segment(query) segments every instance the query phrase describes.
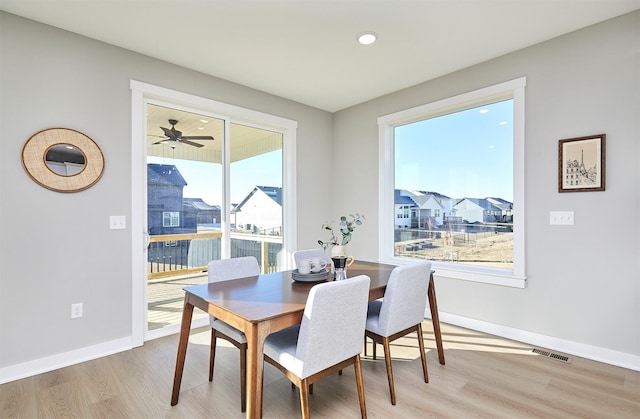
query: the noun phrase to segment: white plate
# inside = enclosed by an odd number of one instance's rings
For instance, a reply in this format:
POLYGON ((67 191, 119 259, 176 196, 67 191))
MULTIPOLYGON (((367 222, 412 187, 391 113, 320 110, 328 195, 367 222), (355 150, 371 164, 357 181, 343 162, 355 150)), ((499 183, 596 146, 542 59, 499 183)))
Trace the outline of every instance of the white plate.
POLYGON ((327 280, 329 277, 329 272, 326 268, 322 271, 315 273, 303 274, 299 273, 297 269, 294 269, 291 274, 292 279, 299 282, 317 282, 327 280))

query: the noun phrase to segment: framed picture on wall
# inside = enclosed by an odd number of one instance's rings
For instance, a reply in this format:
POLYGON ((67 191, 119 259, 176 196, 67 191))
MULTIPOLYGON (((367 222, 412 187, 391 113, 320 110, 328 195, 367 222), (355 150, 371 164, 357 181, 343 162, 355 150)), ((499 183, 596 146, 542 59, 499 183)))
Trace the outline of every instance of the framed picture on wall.
POLYGON ((558 157, 558 192, 605 191, 605 150, 606 134, 600 134, 598 135, 559 140, 558 157))

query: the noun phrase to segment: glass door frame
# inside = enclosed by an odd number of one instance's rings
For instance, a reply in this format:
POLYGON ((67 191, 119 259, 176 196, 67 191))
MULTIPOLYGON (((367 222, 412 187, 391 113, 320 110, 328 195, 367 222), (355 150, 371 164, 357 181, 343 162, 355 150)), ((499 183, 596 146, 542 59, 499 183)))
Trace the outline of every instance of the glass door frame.
MULTIPOLYGON (((144 341, 179 332, 179 325, 172 326, 147 332, 147 301, 146 248, 148 243, 146 205, 147 180, 146 161, 147 156, 146 143, 146 104, 152 103, 210 116, 225 120, 225 133, 223 153, 223 180, 224 188, 221 217, 223 236, 229 241, 230 229, 230 189, 229 185, 230 161, 230 124, 236 123, 279 132, 283 135, 283 177, 283 251, 286 268, 290 268, 292 249, 296 249, 296 239, 295 228, 297 224, 296 185, 296 140, 297 122, 272 115, 137 81, 131 79, 130 86, 132 92, 131 179, 131 219, 130 226, 132 250, 132 269, 131 273, 132 289, 132 347, 142 346, 144 341)), ((207 324, 208 320, 204 317, 200 322, 192 321, 192 329, 207 324)), ((222 257, 230 257, 223 253, 222 257)), ((222 248, 229 249, 228 245, 222 248)))

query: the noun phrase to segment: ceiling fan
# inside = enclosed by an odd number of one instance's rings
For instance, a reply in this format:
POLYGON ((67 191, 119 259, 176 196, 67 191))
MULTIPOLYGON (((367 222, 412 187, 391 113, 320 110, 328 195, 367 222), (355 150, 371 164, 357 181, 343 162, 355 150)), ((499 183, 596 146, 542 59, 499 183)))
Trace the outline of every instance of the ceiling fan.
POLYGON ((214 137, 210 136, 183 136, 181 131, 176 130, 175 125, 179 122, 174 119, 169 119, 168 122, 172 125, 171 129, 160 127, 164 132, 164 139, 153 143, 154 145, 159 144, 170 143, 174 144, 169 144, 173 149, 180 143, 186 144, 192 146, 200 148, 205 146, 203 145, 189 140, 214 140, 214 137))

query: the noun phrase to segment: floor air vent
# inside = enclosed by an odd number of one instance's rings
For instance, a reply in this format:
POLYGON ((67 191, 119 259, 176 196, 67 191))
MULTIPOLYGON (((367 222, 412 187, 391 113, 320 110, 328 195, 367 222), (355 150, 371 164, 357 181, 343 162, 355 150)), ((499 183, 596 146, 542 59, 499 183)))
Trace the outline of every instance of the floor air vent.
POLYGON ((536 348, 532 348, 532 353, 534 353, 550 359, 553 359, 562 362, 567 363, 571 363, 571 358, 568 356, 551 352, 544 350, 536 348))

